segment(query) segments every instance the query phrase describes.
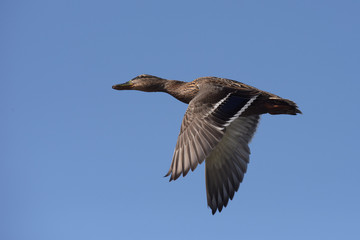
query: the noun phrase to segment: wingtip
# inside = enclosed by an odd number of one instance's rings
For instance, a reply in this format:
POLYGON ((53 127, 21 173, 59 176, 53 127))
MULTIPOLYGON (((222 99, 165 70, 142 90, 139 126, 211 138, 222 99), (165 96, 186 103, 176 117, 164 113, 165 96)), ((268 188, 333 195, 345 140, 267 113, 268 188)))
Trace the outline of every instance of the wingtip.
POLYGON ((173 179, 173 175, 171 173, 171 169, 166 173, 167 174, 162 177, 166 178, 164 177, 169 177, 170 175, 169 181, 170 183, 173 179))
POLYGON ((209 204, 206 206, 211 209, 212 215, 214 215, 215 214, 217 210, 217 206, 212 206, 209 204))
POLYGON ((169 170, 164 177, 166 177, 170 176, 171 172, 172 172, 170 168, 169 170))
POLYGON ((215 215, 217 209, 215 208, 216 209, 212 209, 212 215, 215 215))

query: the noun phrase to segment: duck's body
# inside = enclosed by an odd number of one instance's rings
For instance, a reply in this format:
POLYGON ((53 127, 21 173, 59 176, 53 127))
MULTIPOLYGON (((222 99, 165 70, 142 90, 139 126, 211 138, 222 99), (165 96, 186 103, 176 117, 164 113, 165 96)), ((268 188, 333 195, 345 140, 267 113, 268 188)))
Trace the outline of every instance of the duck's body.
POLYGON ((213 214, 227 205, 229 199, 232 199, 240 184, 246 171, 250 153, 248 145, 256 129, 260 115, 265 113, 276 114, 286 114, 295 115, 300 112, 294 102, 239 82, 228 79, 212 77, 203 77, 190 82, 185 82, 173 80, 168 80, 149 75, 140 75, 126 83, 112 86, 118 90, 137 90, 149 92, 166 92, 183 102, 189 104, 188 108, 183 119, 170 170, 166 176, 170 176, 170 180, 176 180, 181 174, 186 175, 191 168, 192 172, 197 165, 205 160, 207 199, 213 214))

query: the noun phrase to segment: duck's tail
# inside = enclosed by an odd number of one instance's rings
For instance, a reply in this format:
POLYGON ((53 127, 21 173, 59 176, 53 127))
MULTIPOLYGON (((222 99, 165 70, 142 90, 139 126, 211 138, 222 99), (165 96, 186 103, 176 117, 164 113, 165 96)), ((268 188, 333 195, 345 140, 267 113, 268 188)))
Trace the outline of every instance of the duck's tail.
POLYGON ((292 115, 301 114, 303 113, 299 110, 297 105, 293 101, 286 99, 274 97, 270 97, 266 103, 265 105, 269 113, 273 115, 280 114, 287 114, 292 115))

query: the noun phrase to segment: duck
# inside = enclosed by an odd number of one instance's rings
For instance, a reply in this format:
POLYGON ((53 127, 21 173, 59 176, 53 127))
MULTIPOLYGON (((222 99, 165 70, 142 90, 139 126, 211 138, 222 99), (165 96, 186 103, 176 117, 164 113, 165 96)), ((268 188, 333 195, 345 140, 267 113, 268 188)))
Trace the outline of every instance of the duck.
POLYGON ((205 175, 207 203, 213 215, 217 212, 221 212, 223 208, 227 206, 229 201, 233 199, 235 192, 237 192, 247 170, 250 153, 249 144, 259 124, 260 115, 267 114, 276 115, 280 114, 295 115, 302 113, 294 102, 235 80, 216 77, 201 77, 189 82, 170 80, 147 74, 142 74, 124 83, 113 85, 112 88, 116 90, 136 90, 146 92, 164 92, 189 105, 183 118, 169 170, 165 176, 171 181, 178 179, 181 175, 185 177, 190 170, 194 171, 198 165, 205 161, 205 175))

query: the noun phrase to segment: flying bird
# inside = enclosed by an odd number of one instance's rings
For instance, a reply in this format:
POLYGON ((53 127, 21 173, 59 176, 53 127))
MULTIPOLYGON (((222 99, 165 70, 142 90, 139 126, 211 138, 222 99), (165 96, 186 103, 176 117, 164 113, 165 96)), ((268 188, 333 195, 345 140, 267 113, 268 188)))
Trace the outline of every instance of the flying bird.
POLYGON ((192 171, 205 160, 205 171, 207 202, 214 215, 217 210, 221 212, 223 208, 227 206, 229 199, 232 199, 244 177, 249 161, 250 150, 248 145, 256 130, 261 113, 295 115, 301 112, 294 102, 237 81, 215 77, 202 77, 189 82, 165 79, 150 75, 142 74, 125 83, 112 86, 115 90, 137 90, 147 92, 164 92, 189 105, 183 118, 172 161, 170 168, 166 176, 170 176, 170 180, 176 180, 181 175, 186 176, 190 169, 192 171))

